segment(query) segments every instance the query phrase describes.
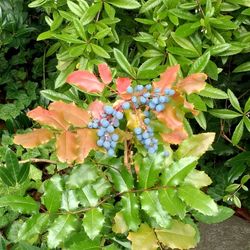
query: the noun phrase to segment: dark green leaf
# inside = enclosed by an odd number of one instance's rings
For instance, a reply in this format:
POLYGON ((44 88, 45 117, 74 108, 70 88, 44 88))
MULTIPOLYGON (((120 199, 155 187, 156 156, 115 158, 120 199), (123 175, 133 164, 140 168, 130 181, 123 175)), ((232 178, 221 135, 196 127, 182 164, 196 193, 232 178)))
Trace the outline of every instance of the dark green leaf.
POLYGON ((8 186, 15 186, 16 184, 15 180, 13 178, 8 169, 2 166, 0 168, 0 177, 4 183, 8 186))
POLYGON ((203 88, 203 90, 199 92, 199 95, 206 97, 212 98, 215 99, 226 99, 228 98, 227 94, 223 91, 208 84, 207 83, 204 90, 203 88))
POLYGON ((242 110, 240 106, 239 102, 237 98, 234 94, 229 88, 227 92, 230 102, 235 109, 240 112, 242 112, 242 110))
POLYGON ((250 71, 250 62, 246 62, 236 67, 233 71, 234 73, 245 72, 250 71))
POLYGON ((18 175, 18 183, 21 184, 26 180, 29 174, 30 168, 30 163, 28 162, 29 163, 25 163, 21 165, 20 166, 20 167, 18 175))
POLYGON ((40 91, 41 95, 48 99, 48 100, 53 101, 62 101, 67 103, 74 102, 74 100, 66 95, 52 90, 47 89, 49 90, 44 90, 40 91))
POLYGON ((20 168, 16 154, 13 151, 9 150, 6 153, 5 160, 6 164, 6 168, 7 168, 9 173, 15 182, 16 183, 18 183, 18 179, 19 169, 20 168))
POLYGON ((207 52, 205 53, 196 60, 192 65, 189 71, 189 75, 195 73, 202 72, 204 70, 208 63, 210 58, 210 52, 207 52))
POLYGON ((244 116, 243 119, 245 125, 248 131, 250 132, 250 119, 248 117, 244 116))
POLYGON ((243 118, 236 127, 232 136, 232 141, 233 145, 237 145, 242 137, 244 129, 244 127, 243 118))
POLYGON ((238 113, 238 112, 227 109, 212 109, 214 110, 210 110, 209 113, 214 116, 222 119, 231 119, 236 118, 242 116, 242 114, 238 113))
POLYGON ((200 26, 200 22, 197 22, 193 23, 186 23, 180 26, 176 29, 175 34, 180 37, 186 37, 194 33, 200 26))

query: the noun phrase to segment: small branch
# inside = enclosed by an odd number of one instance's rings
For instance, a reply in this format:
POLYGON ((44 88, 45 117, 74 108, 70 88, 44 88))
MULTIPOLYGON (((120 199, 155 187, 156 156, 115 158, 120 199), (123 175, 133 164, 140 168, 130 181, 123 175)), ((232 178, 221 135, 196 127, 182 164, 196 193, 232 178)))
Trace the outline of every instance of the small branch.
POLYGON ((29 163, 27 162, 36 163, 43 163, 56 164, 59 162, 55 161, 54 161, 46 159, 33 158, 29 158, 31 159, 23 160, 19 161, 20 164, 29 163))

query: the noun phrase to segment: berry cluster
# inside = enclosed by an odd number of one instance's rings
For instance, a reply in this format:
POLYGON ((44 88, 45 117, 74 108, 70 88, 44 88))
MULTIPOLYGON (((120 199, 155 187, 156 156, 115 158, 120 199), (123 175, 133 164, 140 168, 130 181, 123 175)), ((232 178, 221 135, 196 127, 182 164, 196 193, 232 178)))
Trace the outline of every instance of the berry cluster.
POLYGON ((169 96, 171 96, 175 94, 175 90, 166 88, 162 94, 162 91, 158 88, 156 88, 152 89, 152 84, 145 85, 147 86, 138 85, 133 88, 133 87, 129 86, 126 91, 128 94, 132 94, 132 96, 130 102, 127 101, 122 104, 122 108, 125 110, 129 109, 131 104, 131 102, 134 107, 134 108, 138 108, 141 106, 147 106, 152 110, 159 112, 163 111, 165 109, 165 105, 169 102, 169 96))
POLYGON ((135 133, 137 138, 148 151, 151 154, 155 153, 157 151, 158 147, 158 140, 155 138, 154 137, 153 129, 149 126, 144 130, 142 128, 138 127, 134 129, 134 133, 135 133))
POLYGON ((98 129, 97 134, 99 138, 97 142, 97 146, 104 147, 107 151, 109 156, 113 156, 115 155, 115 151, 114 150, 117 144, 119 138, 118 134, 115 133, 115 128, 119 127, 119 120, 123 119, 123 113, 119 111, 116 111, 113 107, 109 106, 105 106, 104 108, 104 112, 101 117, 101 119, 95 119, 88 124, 88 127, 91 128, 98 129))

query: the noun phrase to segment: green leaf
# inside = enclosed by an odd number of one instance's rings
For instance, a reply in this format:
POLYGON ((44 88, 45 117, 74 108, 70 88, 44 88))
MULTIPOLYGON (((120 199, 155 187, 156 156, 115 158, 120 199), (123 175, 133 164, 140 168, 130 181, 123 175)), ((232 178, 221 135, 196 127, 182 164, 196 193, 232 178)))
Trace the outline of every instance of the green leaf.
POLYGON ((208 63, 210 58, 210 53, 209 51, 205 53, 201 56, 195 61, 194 62, 191 67, 188 74, 190 75, 194 73, 202 72, 204 70, 208 63))
POLYGON ((239 102, 237 98, 234 94, 229 88, 227 92, 231 105, 237 110, 237 111, 242 112, 242 110, 240 106, 239 102))
POLYGON ((48 100, 53 101, 62 101, 67 103, 74 102, 74 100, 66 95, 52 90, 47 89, 49 90, 44 90, 40 91, 41 95, 48 99, 48 100))
POLYGON ((45 230, 49 223, 49 216, 50 215, 42 213, 44 214, 38 214, 34 215, 27 220, 25 222, 22 226, 18 233, 18 241, 29 241, 33 238, 35 237, 35 238, 40 234, 42 234, 45 230))
POLYGON ((248 131, 250 132, 250 119, 248 117, 244 116, 243 119, 245 125, 248 131))
POLYGON ((245 113, 249 111, 250 109, 250 96, 245 104, 244 109, 244 111, 245 113))
POLYGON ((148 0, 147 2, 143 4, 140 10, 140 13, 144 13, 150 10, 151 10, 157 6, 162 3, 162 0, 148 0))
POLYGON ((195 218, 197 220, 203 223, 208 224, 216 224, 228 219, 234 214, 234 210, 228 207, 220 206, 218 206, 218 213, 214 216, 207 216, 202 214, 198 212, 193 212, 192 214, 195 218))
POLYGON ((236 118, 242 116, 242 114, 238 113, 238 112, 227 109, 212 109, 214 110, 210 110, 209 113, 214 116, 222 119, 231 119, 236 118))
POLYGON ((159 226, 164 228, 168 228, 171 224, 170 216, 168 214, 163 208, 159 200, 158 193, 158 191, 145 191, 140 194, 141 204, 141 208, 145 211, 148 216, 154 219, 159 226))
POLYGON ((19 168, 20 168, 18 160, 16 155, 13 151, 9 150, 7 150, 5 158, 6 165, 6 169, 7 167, 9 173, 15 182, 16 183, 18 183, 19 168))
MULTIPOLYGON (((92 185, 88 184, 81 189, 77 190, 77 196, 79 200, 79 201, 83 207, 93 207, 97 205, 98 201, 98 197, 95 190, 94 189, 92 185)), ((102 187, 99 188, 102 189, 102 187)))
POLYGON ((114 49, 114 55, 116 60, 120 66, 123 70, 134 78, 136 77, 135 73, 132 67, 125 56, 123 54, 121 51, 115 48, 114 49))
POLYGON ((171 248, 172 249, 176 249, 174 248, 181 249, 188 249, 193 248, 195 247, 197 243, 196 236, 196 231, 194 227, 193 227, 189 224, 185 224, 182 222, 178 220, 172 220, 172 224, 171 228, 167 229, 157 229, 155 230, 158 240, 166 246, 171 248))
POLYGON ((47 0, 34 0, 36 1, 31 1, 33 2, 29 3, 28 7, 31 8, 35 8, 43 5, 47 2, 49 1, 47 0))
POLYGON ((61 71, 57 78, 56 77, 55 85, 55 89, 56 89, 64 85, 67 77, 75 68, 76 64, 75 63, 71 63, 65 70, 61 71))
POLYGON ((243 118, 236 127, 232 136, 232 141, 233 145, 237 145, 242 137, 244 129, 244 125, 243 118))
POLYGON ((77 228, 78 224, 78 220, 77 219, 74 215, 69 214, 67 215, 59 215, 55 220, 48 230, 48 247, 51 248, 57 248, 62 243, 66 241, 70 236, 77 228))
POLYGON ((54 213, 52 212, 57 212, 58 210, 61 206, 62 192, 62 188, 61 179, 59 176, 55 176, 49 180, 46 181, 44 185, 44 193, 41 199, 43 204, 44 204, 49 212, 54 213))
POLYGON ((233 197, 233 201, 235 205, 239 208, 241 208, 241 202, 239 198, 235 195, 233 197))
POLYGON ((30 196, 23 197, 16 195, 6 195, 0 198, 0 207, 10 207, 13 211, 26 214, 33 214, 38 212, 39 208, 39 206, 37 202, 33 200, 30 196))
POLYGON ((95 54, 101 57, 106 58, 110 58, 109 54, 101 47, 95 44, 91 44, 93 43, 90 44, 92 49, 95 54))
POLYGON ((139 207, 137 198, 134 193, 128 193, 124 195, 123 194, 121 202, 122 206, 122 210, 121 211, 125 221, 127 225, 129 230, 135 231, 137 230, 140 223, 139 212, 139 207))
POLYGON ((168 12, 181 19, 182 19, 190 21, 197 21, 197 17, 194 15, 193 15, 188 11, 180 9, 175 8, 175 9, 168 10, 170 11, 168 12))
POLYGON ((82 164, 76 167, 74 167, 74 168, 66 181, 66 184, 68 188, 73 189, 80 188, 89 183, 90 183, 94 182, 97 178, 98 177, 96 168, 94 165, 86 164, 82 164))
POLYGON ((110 33, 111 33, 112 29, 110 28, 106 28, 96 33, 94 37, 99 40, 104 38, 105 37, 110 33))
POLYGON ((213 201, 214 200, 198 189, 193 186, 189 185, 183 185, 178 188, 178 194, 179 196, 187 205, 203 214, 213 216, 213 215, 217 215, 218 211, 218 209, 217 204, 213 201))
POLYGON ((176 29, 175 34, 180 37, 184 37, 184 38, 189 36, 195 32, 200 26, 200 22, 196 22, 194 23, 186 23, 182 25, 181 25, 176 29))
POLYGON ((226 1, 233 4, 237 4, 242 5, 248 7, 250 7, 250 3, 249 0, 228 0, 226 1))
POLYGON ((132 243, 132 248, 130 248, 134 250, 141 249, 142 247, 142 241, 143 243, 143 250, 154 250, 158 249, 158 241, 152 228, 151 228, 146 224, 141 224, 139 230, 136 232, 130 232, 128 236, 128 238, 132 243))
POLYGON ((74 18, 76 19, 73 19, 74 26, 77 32, 82 39, 86 41, 87 39, 84 28, 83 24, 79 21, 81 20, 74 18))
POLYGON ((185 184, 189 184, 197 188, 200 188, 205 187, 211 184, 212 182, 211 178, 203 171, 199 171, 195 169, 193 171, 188 174, 184 181, 185 184))
POLYGON ((128 9, 136 9, 140 7, 141 6, 139 2, 135 0, 108 0, 105 2, 107 2, 119 8, 128 9))
POLYGON ((244 10, 241 12, 241 14, 250 16, 250 8, 248 8, 244 10))
POLYGON ((190 172, 194 169, 197 164, 197 157, 193 157, 189 156, 191 157, 182 157, 179 161, 175 162, 173 162, 169 168, 165 168, 161 178, 163 185, 174 186, 175 186, 181 183, 190 172))
POLYGON ((100 208, 93 208, 85 213, 83 220, 83 226, 88 237, 92 240, 98 236, 102 228, 105 221, 105 218, 100 208))
POLYGON ((197 122, 200 126, 202 128, 205 130, 206 130, 207 126, 207 124, 206 119, 203 112, 199 112, 199 114, 195 116, 194 117, 197 122))
POLYGON ((0 168, 0 177, 4 183, 5 184, 8 186, 15 186, 16 184, 15 180, 13 178, 10 174, 8 169, 2 166, 0 168))
POLYGON ((78 208, 78 206, 79 202, 76 196, 76 194, 75 190, 65 190, 62 194, 62 198, 61 209, 63 209, 67 211, 76 210, 74 209, 78 208))
POLYGON ((18 175, 18 183, 21 184, 26 180, 29 175, 30 168, 30 164, 28 161, 27 163, 21 164, 20 167, 18 175))
POLYGON ((206 97, 212 98, 215 99, 226 99, 228 98, 227 94, 223 91, 219 89, 215 88, 212 86, 208 84, 206 84, 205 89, 204 89, 198 93, 200 94, 199 95, 206 97))
POLYGON ((85 15, 81 16, 81 20, 80 21, 83 26, 87 25, 88 24, 96 17, 97 13, 101 10, 102 6, 102 3, 100 2, 96 3, 95 3, 90 7, 88 9, 84 14, 85 15))
POLYGON ((159 197, 161 204, 166 211, 172 216, 176 216, 177 214, 182 220, 185 216, 186 212, 186 206, 184 202, 179 198, 175 189, 169 188, 165 188, 167 189, 159 190, 159 197))
POLYGON ((209 48, 210 54, 212 56, 219 54, 227 50, 231 47, 231 45, 227 43, 223 43, 225 44, 220 44, 212 46, 209 48))
POLYGON ((67 0, 67 3, 68 7, 72 13, 73 13, 78 16, 81 17, 84 15, 84 12, 79 5, 78 5, 72 1, 67 0))
POLYGON ((69 43, 77 44, 81 44, 85 43, 83 41, 76 38, 71 35, 67 34, 55 34, 54 32, 53 37, 66 42, 69 43))
POLYGON ((206 152, 213 142, 215 137, 215 133, 203 133, 196 135, 192 135, 187 139, 182 142, 179 147, 175 153, 175 154, 178 159, 182 159, 183 157, 187 157, 191 156, 195 157, 199 157, 201 156, 206 152))

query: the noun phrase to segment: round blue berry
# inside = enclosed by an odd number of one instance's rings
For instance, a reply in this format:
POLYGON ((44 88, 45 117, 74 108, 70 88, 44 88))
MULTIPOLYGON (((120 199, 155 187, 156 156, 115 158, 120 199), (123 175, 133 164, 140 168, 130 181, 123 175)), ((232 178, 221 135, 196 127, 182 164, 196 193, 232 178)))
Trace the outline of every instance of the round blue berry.
POLYGON ((152 101, 156 106, 159 102, 159 98, 158 97, 154 97, 152 100, 152 101))
POLYGON ((149 111, 145 110, 144 113, 145 116, 148 117, 149 117, 150 114, 149 111))
POLYGON ((109 115, 113 114, 114 110, 113 107, 109 106, 105 106, 104 109, 105 113, 109 115))
POLYGON ((150 119, 149 118, 145 118, 144 121, 144 122, 147 126, 150 122, 150 119))
POLYGON ((108 155, 112 157, 112 156, 116 155, 115 154, 114 150, 110 148, 108 151, 108 155))
POLYGON ((146 98, 149 98, 151 94, 148 92, 147 92, 142 95, 146 98))
POLYGON ((88 128, 93 128, 93 123, 91 122, 89 123, 88 124, 88 128))
POLYGON ((143 135, 139 134, 137 135, 136 136, 139 141, 140 141, 144 138, 141 136, 143 135))
POLYGON ((144 133, 143 131, 142 137, 145 139, 149 138, 149 133, 145 131, 144 133))
POLYGON ((152 89, 152 85, 149 84, 145 86, 147 90, 151 90, 152 89))
POLYGON ((98 128, 98 123, 97 122, 93 122, 92 125, 93 128, 96 129, 98 128))
POLYGON ((106 132, 113 133, 114 131, 114 127, 111 125, 109 125, 106 130, 108 131, 106 132))
POLYGON ((105 141, 103 144, 103 147, 107 149, 111 148, 110 147, 110 142, 109 141, 105 141))
POLYGON ((112 134, 111 139, 114 141, 118 141, 119 137, 117 134, 112 134))
POLYGON ((140 97, 140 101, 143 105, 144 104, 147 102, 147 99, 143 96, 140 97))
POLYGON ((166 107, 162 104, 158 104, 156 107, 156 111, 159 112, 163 111, 165 108, 166 107))
POLYGON ((154 93, 160 93, 161 92, 160 88, 155 88, 154 91, 154 93))
POLYGON ((125 110, 128 110, 130 107, 130 103, 129 102, 125 102, 122 104, 122 108, 125 110))
POLYGON ((118 111, 115 116, 117 116, 115 117, 119 120, 123 119, 123 113, 119 111, 118 111))
POLYGON ((148 150, 148 151, 150 154, 154 154, 156 150, 155 149, 154 147, 150 147, 148 150))
POLYGON ((137 103, 137 97, 136 96, 132 96, 131 100, 132 100, 133 103, 137 103))
POLYGON ((148 146, 151 144, 151 140, 152 139, 149 138, 145 139, 144 143, 147 147, 148 146))
POLYGON ((140 135, 142 133, 142 129, 139 127, 138 127, 134 129, 134 131, 136 135, 140 135))
POLYGON ((126 92, 130 94, 133 93, 133 88, 130 86, 129 86, 126 91, 126 92))
POLYGON ((142 91, 143 90, 143 86, 141 85, 137 85, 135 89, 137 90, 135 91, 142 91))
POLYGON ((109 123, 107 119, 102 119, 101 121, 101 125, 105 128, 109 126, 109 123))
POLYGON ((119 127, 119 121, 116 119, 114 119, 113 124, 114 127, 119 127))
POLYGON ((165 96, 160 96, 159 99, 160 103, 166 103, 168 100, 169 99, 165 96))
POLYGON ((102 148, 104 141, 103 139, 99 139, 97 142, 97 144, 100 148, 101 146, 102 148))
POLYGON ((175 94, 175 90, 171 89, 169 91, 169 95, 171 96, 175 94))
POLYGON ((151 100, 149 103, 149 106, 151 109, 155 109, 155 105, 156 106, 151 100))
POLYGON ((100 128, 97 132, 97 135, 100 137, 104 135, 105 133, 105 129, 104 128, 100 128))
POLYGON ((115 148, 117 144, 117 142, 115 141, 111 141, 111 143, 110 143, 112 148, 115 148))

